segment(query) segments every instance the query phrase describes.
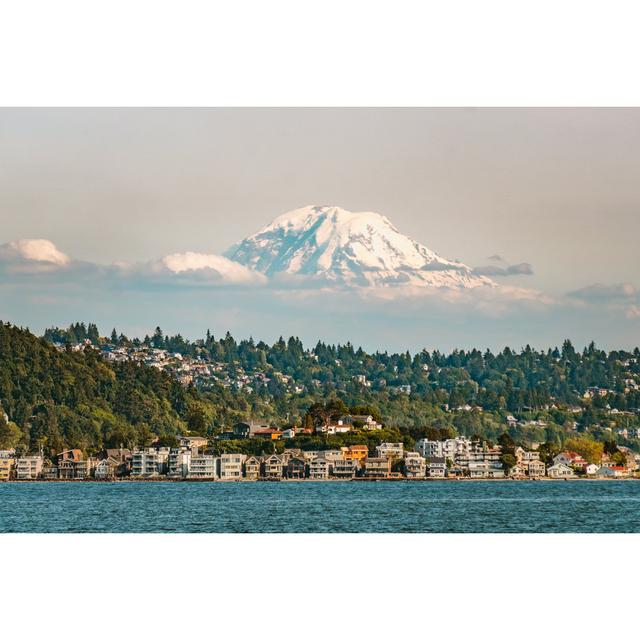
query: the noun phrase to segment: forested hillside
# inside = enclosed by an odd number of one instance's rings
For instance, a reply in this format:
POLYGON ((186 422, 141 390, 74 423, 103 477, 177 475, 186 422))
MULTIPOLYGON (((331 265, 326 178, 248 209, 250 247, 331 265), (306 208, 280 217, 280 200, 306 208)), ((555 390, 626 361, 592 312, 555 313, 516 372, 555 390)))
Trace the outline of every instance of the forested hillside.
POLYGON ((181 433, 201 434, 213 438, 239 420, 258 420, 277 427, 292 425, 311 427, 321 407, 334 407, 332 413, 372 414, 386 426, 384 432, 346 434, 339 436, 307 435, 296 437, 295 446, 322 448, 365 442, 373 446, 375 438, 402 439, 408 447, 416 438, 460 435, 475 436, 494 442, 507 431, 514 440, 525 443, 560 442, 578 434, 640 448, 640 352, 605 352, 592 345, 578 352, 568 340, 559 348, 538 351, 527 347, 518 352, 506 348, 496 355, 488 351, 421 352, 413 354, 368 353, 349 344, 336 346, 319 343, 312 349, 305 348, 298 338, 281 339, 272 345, 251 340, 236 341, 229 333, 218 340, 209 333, 201 340, 189 341, 179 336, 165 336, 158 327, 154 335, 131 339, 114 330, 109 337, 101 337, 96 326, 77 323, 66 329, 48 329, 43 339, 8 324, 0 324, 0 402, 10 422, 0 419, 0 448, 14 446, 33 451, 42 448, 48 453, 75 446, 91 453, 105 447, 145 445, 155 441, 170 443, 181 433), (190 370, 188 379, 181 378, 184 369, 190 370))
POLYGON ((184 431, 195 410, 205 408, 207 403, 164 373, 128 362, 107 365, 97 350, 89 349, 81 352, 61 351, 23 329, 0 323, 0 402, 11 423, 4 427, 2 446, 22 446, 28 450, 37 450, 42 446, 45 450, 58 451, 71 446, 91 451, 106 446, 142 444, 158 437, 171 437, 184 431))

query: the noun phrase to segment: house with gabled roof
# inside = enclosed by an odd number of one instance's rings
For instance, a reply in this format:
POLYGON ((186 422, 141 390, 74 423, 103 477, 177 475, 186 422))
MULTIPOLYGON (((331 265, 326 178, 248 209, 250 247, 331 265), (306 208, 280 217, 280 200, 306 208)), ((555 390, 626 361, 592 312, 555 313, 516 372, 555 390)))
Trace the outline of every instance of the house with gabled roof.
POLYGON ((572 468, 562 463, 557 463, 547 468, 547 476, 551 478, 571 478, 575 477, 575 473, 572 468))
POLYGON ((261 468, 262 464, 260 458, 255 456, 249 456, 244 463, 244 477, 249 480, 259 480, 261 473, 261 468))
POLYGON ((268 456, 264 457, 263 461, 262 470, 263 470, 262 474, 265 479, 281 479, 284 474, 284 461, 281 455, 273 454, 268 456))
POLYGON ((302 456, 291 456, 287 462, 285 468, 285 476, 289 479, 305 479, 307 471, 307 466, 306 462, 302 456))

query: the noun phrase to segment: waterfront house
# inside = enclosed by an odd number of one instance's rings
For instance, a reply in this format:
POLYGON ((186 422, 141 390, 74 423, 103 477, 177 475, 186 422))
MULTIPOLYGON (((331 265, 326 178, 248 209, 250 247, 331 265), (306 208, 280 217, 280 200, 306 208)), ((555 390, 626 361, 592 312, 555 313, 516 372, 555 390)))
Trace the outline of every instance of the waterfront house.
POLYGON ((426 460, 416 452, 406 452, 404 459, 404 470, 407 478, 424 478, 426 475, 426 460))
POLYGON ((468 473, 470 478, 504 478, 505 474, 501 464, 498 462, 486 460, 474 461, 468 463, 468 473))
POLYGON ((12 470, 14 466, 15 460, 13 456, 15 452, 11 450, 11 455, 8 455, 10 450, 0 451, 0 481, 6 481, 10 479, 12 475, 12 470))
POLYGON ((245 454, 235 453, 225 453, 220 456, 220 469, 219 476, 221 480, 240 480, 243 476, 243 470, 245 461, 247 457, 245 454))
POLYGON ((560 463, 556 463, 547 469, 547 476, 551 478, 571 478, 575 476, 573 469, 565 464, 560 463))
POLYGON ((433 478, 444 478, 446 474, 446 457, 441 457, 433 456, 426 459, 426 473, 428 477, 433 478))
POLYGON ((508 473, 509 477, 518 479, 519 478, 524 478, 526 474, 526 469, 525 465, 519 462, 510 469, 508 473))
POLYGON ((263 465, 263 475, 265 479, 281 479, 283 476, 284 466, 284 462, 282 457, 276 454, 272 454, 264 458, 263 465))
POLYGON ((306 470, 307 466, 305 461, 303 457, 295 456, 291 456, 286 464, 285 471, 286 477, 290 479, 302 479, 306 477, 306 470))
POLYGON ((615 472, 609 467, 603 466, 599 468, 595 474, 595 477, 600 478, 612 478, 615 476, 615 472))
POLYGON ((387 457, 373 457, 369 458, 366 458, 364 462, 365 472, 365 477, 370 478, 388 478, 391 472, 391 458, 387 457))
POLYGON ((469 462, 467 467, 468 471, 469 477, 474 478, 488 478, 488 463, 483 461, 479 462, 471 461, 473 462, 469 462))
POLYGON ((377 457, 382 458, 384 457, 389 458, 398 459, 403 458, 404 454, 404 446, 402 442, 396 443, 384 442, 376 447, 376 453, 377 457))
POLYGON ((504 469, 502 465, 499 461, 488 462, 488 478, 505 478, 505 473, 504 469))
POLYGON ((356 461, 359 465, 367 458, 369 454, 367 445, 359 444, 361 445, 351 445, 350 447, 342 449, 343 455, 345 460, 351 460, 356 461))
POLYGON ((170 450, 167 448, 161 448, 157 449, 151 448, 135 451, 132 456, 131 475, 135 477, 157 477, 166 473, 170 450))
POLYGON ((617 465, 618 466, 613 466, 609 468, 614 473, 614 477, 618 478, 622 478, 630 476, 629 475, 629 471, 625 466, 621 466, 617 465))
POLYGON ((532 459, 524 463, 526 470, 526 475, 532 478, 536 478, 545 476, 546 468, 544 463, 538 459, 532 459))
POLYGON ((15 465, 15 475, 18 480, 34 480, 41 477, 44 462, 42 456, 38 455, 32 455, 30 456, 24 456, 17 459, 15 465))
POLYGON ((598 471, 600 467, 595 464, 591 463, 586 466, 585 470, 585 474, 589 476, 595 476, 598 471))
POLYGON ((325 480, 329 478, 330 468, 330 463, 326 458, 322 457, 318 457, 310 463, 309 468, 309 479, 314 480, 325 480))
POLYGON ((59 476, 59 472, 57 466, 51 463, 44 463, 42 471, 42 480, 57 480, 59 476))
POLYGON ((58 477, 64 480, 79 479, 83 479, 89 475, 90 468, 85 460, 81 450, 77 449, 70 449, 60 452, 57 456, 58 477))
POLYGON ((213 480, 217 478, 218 472, 218 465, 219 461, 216 456, 204 454, 191 455, 187 477, 188 479, 204 479, 213 480))
POLYGON ((250 456, 245 460, 244 467, 244 473, 245 477, 249 480, 257 480, 260 476, 261 466, 261 462, 259 458, 255 456, 250 456))
POLYGON ((360 466, 360 463, 356 460, 343 458, 342 460, 336 460, 333 464, 332 475, 337 478, 344 479, 352 479, 355 475, 357 470, 360 466))
POLYGON ((71 459, 59 459, 57 467, 58 469, 58 477, 63 480, 69 480, 74 479, 75 475, 75 462, 71 459))
POLYGON ((117 476, 121 463, 114 458, 108 457, 97 462, 97 463, 94 469, 94 476, 96 480, 112 480, 117 476))
POLYGON ((167 466, 167 476, 175 479, 179 479, 187 477, 189 470, 192 451, 198 452, 197 446, 193 449, 175 448, 171 449, 168 457, 167 466))

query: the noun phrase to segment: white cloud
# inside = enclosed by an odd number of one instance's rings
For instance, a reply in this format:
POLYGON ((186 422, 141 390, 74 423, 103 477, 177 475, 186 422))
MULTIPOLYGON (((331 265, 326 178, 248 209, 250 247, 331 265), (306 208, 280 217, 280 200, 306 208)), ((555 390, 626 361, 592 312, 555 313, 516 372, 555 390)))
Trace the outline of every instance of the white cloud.
POLYGON ((57 248, 54 243, 49 240, 43 239, 21 239, 9 242, 0 246, 0 262, 15 267, 19 270, 29 270, 29 267, 35 267, 36 272, 40 267, 64 267, 70 263, 71 259, 57 248))
POLYGON ((186 272, 209 271, 230 283, 242 284, 267 281, 264 276, 252 270, 221 255, 186 252, 167 255, 160 262, 170 271, 177 274, 186 272))

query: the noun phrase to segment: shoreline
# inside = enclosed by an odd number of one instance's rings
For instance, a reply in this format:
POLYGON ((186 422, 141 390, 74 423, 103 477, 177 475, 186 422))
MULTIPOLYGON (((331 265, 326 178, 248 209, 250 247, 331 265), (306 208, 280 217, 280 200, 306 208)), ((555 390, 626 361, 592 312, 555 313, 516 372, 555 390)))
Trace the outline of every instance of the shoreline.
POLYGON ((360 478, 344 479, 340 478, 314 479, 307 478, 301 479, 287 478, 250 480, 250 479, 206 479, 170 478, 163 477, 153 478, 132 478, 129 477, 99 480, 93 478, 87 479, 20 479, 0 480, 0 485, 7 484, 107 484, 130 483, 134 484, 157 483, 173 483, 200 484, 205 483, 228 484, 232 483, 236 484, 315 483, 346 483, 350 482, 365 483, 392 483, 403 482, 407 483, 436 482, 507 482, 511 483, 522 482, 528 483, 541 482, 564 482, 629 481, 640 480, 640 477, 598 478, 593 477, 555 478, 544 477, 538 478, 399 478, 360 478))

